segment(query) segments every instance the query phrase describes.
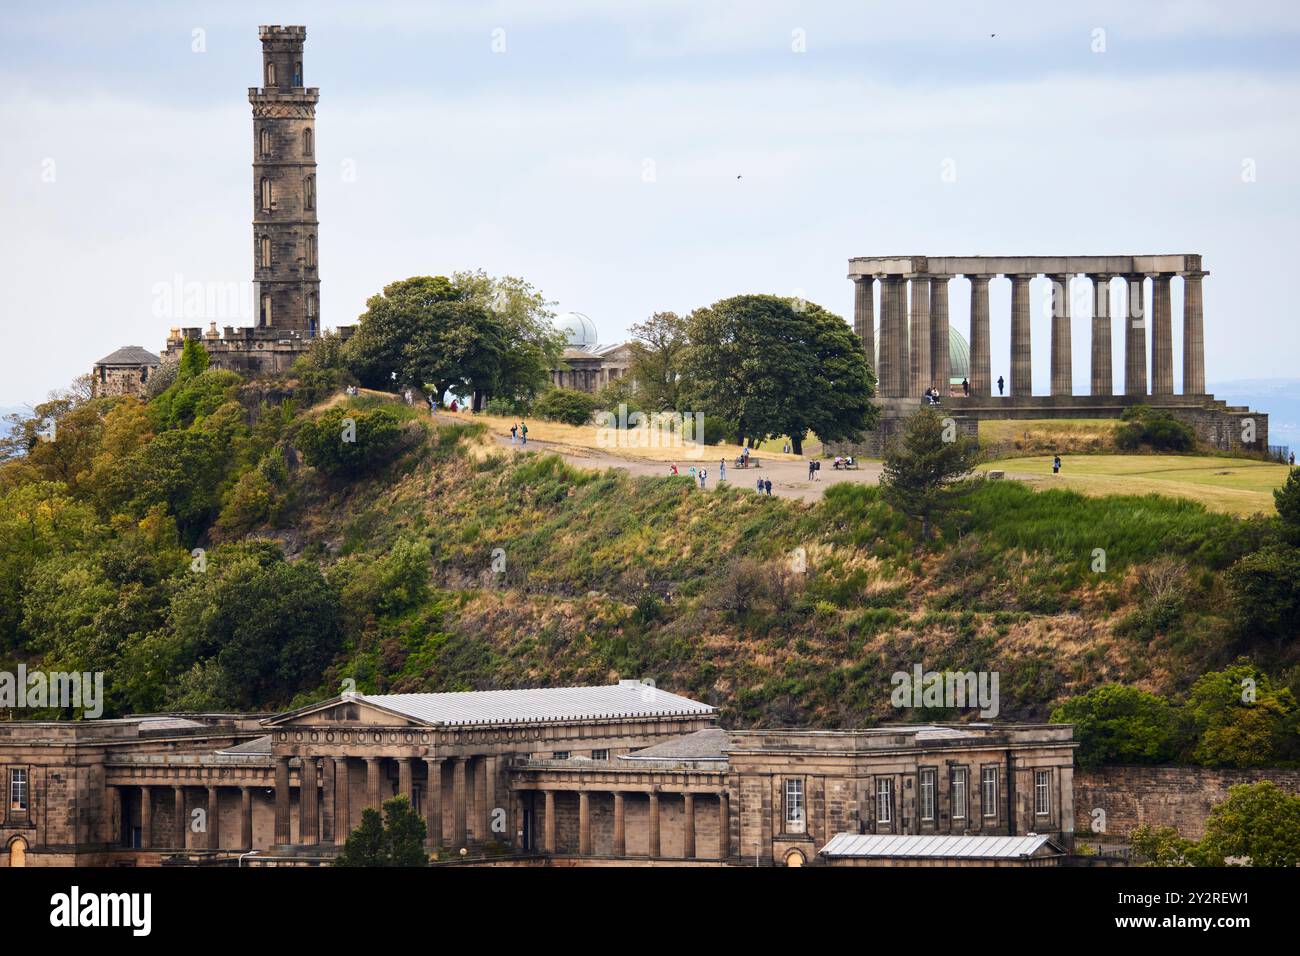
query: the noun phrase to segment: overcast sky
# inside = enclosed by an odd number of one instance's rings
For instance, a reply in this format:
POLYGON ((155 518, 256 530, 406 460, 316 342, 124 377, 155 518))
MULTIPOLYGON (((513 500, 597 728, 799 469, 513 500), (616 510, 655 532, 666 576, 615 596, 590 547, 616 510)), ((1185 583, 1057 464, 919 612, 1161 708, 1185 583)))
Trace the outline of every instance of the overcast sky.
MULTIPOLYGON (((475 268, 527 277, 563 310, 590 314, 606 343, 654 310, 687 310, 742 291, 803 295, 849 318, 853 296, 845 261, 859 255, 1203 253, 1204 257, 1207 379, 1297 376, 1300 340, 1291 288, 1300 258, 1300 5, 1292 2, 934 3, 570 0, 461 3, 43 3, 0 11, 0 405, 36 401, 124 343, 160 351, 170 325, 207 325, 206 319, 167 315, 157 289, 175 282, 240 283, 251 279, 251 120, 246 88, 260 83, 259 23, 306 23, 305 83, 321 88, 317 130, 323 323, 353 323, 368 297, 394 278, 475 268)), ((1008 373, 1009 282, 994 281, 993 374, 1008 373)), ((1088 385, 1087 290, 1074 318, 1076 389, 1088 385)), ((1035 391, 1048 388, 1048 320, 1034 303, 1035 391)), ((954 325, 967 331, 966 284, 952 286, 954 325)), ((1181 381, 1181 325, 1175 321, 1176 380, 1181 381)), ((1123 370, 1116 323, 1115 370, 1123 370)))

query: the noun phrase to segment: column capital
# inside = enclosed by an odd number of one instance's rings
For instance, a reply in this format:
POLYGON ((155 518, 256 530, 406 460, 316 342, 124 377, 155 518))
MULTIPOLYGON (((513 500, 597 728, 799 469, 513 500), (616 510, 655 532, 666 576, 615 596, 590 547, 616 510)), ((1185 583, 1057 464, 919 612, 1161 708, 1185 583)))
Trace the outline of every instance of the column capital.
POLYGON ((1187 270, 1175 274, 1185 279, 1201 279, 1210 274, 1207 270, 1187 270))
POLYGON ((1109 273, 1086 273, 1087 277, 1095 283, 1109 283, 1115 276, 1115 274, 1109 273))

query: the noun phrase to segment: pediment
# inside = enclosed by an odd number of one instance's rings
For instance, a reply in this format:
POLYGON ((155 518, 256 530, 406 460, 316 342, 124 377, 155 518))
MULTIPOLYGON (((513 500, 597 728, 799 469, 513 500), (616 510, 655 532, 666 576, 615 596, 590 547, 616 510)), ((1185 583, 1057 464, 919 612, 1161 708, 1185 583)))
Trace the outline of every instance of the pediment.
POLYGON ((359 698, 338 698, 275 716, 263 722, 265 726, 282 727, 335 727, 339 726, 362 727, 367 726, 406 727, 427 726, 425 723, 359 698))

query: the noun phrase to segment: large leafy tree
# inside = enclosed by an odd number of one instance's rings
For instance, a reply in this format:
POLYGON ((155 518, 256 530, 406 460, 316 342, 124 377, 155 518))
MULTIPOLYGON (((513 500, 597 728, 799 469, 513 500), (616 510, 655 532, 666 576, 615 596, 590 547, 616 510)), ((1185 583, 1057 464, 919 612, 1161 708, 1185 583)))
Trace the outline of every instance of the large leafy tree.
POLYGON ((1172 757, 1175 722, 1172 710, 1164 698, 1128 686, 1108 684, 1093 689, 1083 696, 1072 698, 1052 712, 1051 721, 1075 725, 1075 738, 1081 743, 1076 755, 1081 767, 1110 763, 1161 763, 1172 757))
POLYGON ((424 276, 393 282, 368 301, 357 332, 343 349, 343 358, 360 382, 370 387, 388 389, 397 386, 431 387, 439 398, 449 391, 465 394, 534 394, 547 382, 549 366, 559 357, 559 336, 550 329, 544 299, 524 281, 514 278, 492 279, 481 273, 456 273, 452 278, 424 276))
POLYGON ((1241 661, 1223 670, 1204 674, 1191 686, 1183 711, 1189 738, 1194 741, 1191 758, 1202 765, 1249 768, 1273 765, 1289 757, 1298 732, 1296 702, 1290 689, 1275 687, 1269 677, 1248 662, 1241 661))
POLYGON ((687 321, 673 312, 657 312, 644 322, 631 325, 630 332, 633 338, 629 345, 632 356, 629 374, 637 383, 638 397, 645 408, 654 411, 679 411, 679 383, 682 356, 688 344, 687 321))
POLYGON ((824 441, 853 440, 875 424, 879 412, 871 402, 875 387, 874 375, 861 346, 844 320, 813 303, 769 295, 741 295, 693 311, 686 324, 689 343, 681 356, 681 396, 700 410, 733 423, 737 440, 759 440, 782 435, 789 435, 794 452, 802 454, 802 444, 811 430, 824 441))
POLYGON ((910 517, 920 520, 922 537, 928 538, 932 521, 960 508, 964 499, 974 487, 969 477, 980 456, 977 442, 948 424, 932 409, 923 407, 905 421, 902 434, 887 446, 881 482, 882 495, 889 504, 910 517))
POLYGON ((1270 781, 1230 787, 1228 799, 1214 807, 1206 824, 1206 834, 1200 845, 1210 865, 1222 866, 1230 859, 1248 862, 1251 866, 1294 867, 1300 864, 1300 797, 1287 794, 1270 781))

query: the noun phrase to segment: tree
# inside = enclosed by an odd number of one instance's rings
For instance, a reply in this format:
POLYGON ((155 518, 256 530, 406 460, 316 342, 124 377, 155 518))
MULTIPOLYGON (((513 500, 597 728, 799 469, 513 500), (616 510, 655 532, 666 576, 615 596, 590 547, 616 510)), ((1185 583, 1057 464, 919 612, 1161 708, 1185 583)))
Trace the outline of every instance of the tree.
POLYGON ((342 867, 409 867, 426 866, 428 861, 423 845, 427 832, 426 825, 412 807, 406 795, 402 794, 385 801, 383 805, 383 821, 375 808, 366 808, 363 812, 361 824, 348 836, 343 849, 335 859, 334 865, 342 867))
POLYGON ((337 406, 327 410, 316 419, 303 422, 296 433, 295 441, 311 465, 332 476, 356 477, 371 472, 390 461, 402 450, 402 420, 393 409, 380 407, 366 410, 337 406))
POLYGON ((533 415, 546 420, 557 421, 576 426, 588 424, 596 407, 596 401, 592 396, 582 392, 563 388, 554 388, 544 393, 533 405, 533 415))
POLYGON ((1206 834, 1200 845, 1210 865, 1223 866, 1230 858, 1248 861, 1248 865, 1270 867, 1294 867, 1300 864, 1300 796, 1290 796, 1269 780, 1258 783, 1237 785, 1230 788, 1228 799, 1214 807, 1206 824, 1206 834))
POLYGON ((1189 737, 1193 740, 1191 758, 1204 766, 1244 768, 1266 766, 1276 763, 1296 729, 1296 702, 1289 688, 1276 688, 1268 676, 1244 660, 1223 670, 1204 674, 1192 685, 1183 709, 1189 737))
POLYGON ((1181 867, 1201 865, 1201 856, 1196 842, 1182 838, 1174 827, 1154 827, 1141 824, 1130 833, 1130 846, 1134 854, 1143 861, 1142 866, 1174 866, 1181 867))
POLYGON ((1282 487, 1273 491, 1275 502, 1279 517, 1279 524, 1283 538, 1290 545, 1300 548, 1300 469, 1292 468, 1289 472, 1286 480, 1282 487))
POLYGON ((1244 635, 1284 643, 1291 640, 1300 629, 1300 549, 1290 544, 1269 544, 1255 552, 1244 556, 1228 569, 1226 581, 1236 621, 1244 635))
POLYGON ((875 387, 874 373, 859 342, 842 319, 813 303, 767 295, 741 295, 694 311, 687 321, 688 344, 681 356, 680 398, 706 414, 716 415, 733 423, 738 442, 788 435, 797 455, 810 430, 824 441, 854 440, 877 422, 878 410, 871 402, 875 387))
POLYGON ((388 390, 396 386, 431 387, 439 399, 448 392, 485 394, 535 394, 549 379, 549 369, 561 351, 559 334, 550 329, 544 301, 527 283, 515 278, 492 279, 481 273, 457 273, 453 278, 422 276, 394 282, 369 299, 357 331, 342 349, 343 360, 364 386, 388 390))
POLYGON ((1125 685, 1108 684, 1094 688, 1083 696, 1071 698, 1052 712, 1051 722, 1075 724, 1075 738, 1081 743, 1075 755, 1080 766, 1088 767, 1111 763, 1161 763, 1171 758, 1173 747, 1174 716, 1169 704, 1164 698, 1125 685))
POLYGON ((189 338, 184 341, 182 352, 178 369, 177 380, 182 381, 198 376, 209 368, 210 357, 202 343, 196 339, 189 338))
POLYGON ((681 358, 689 342, 687 322, 674 312, 656 312, 645 322, 633 324, 629 330, 633 338, 629 345, 632 356, 628 376, 636 381, 643 407, 653 411, 679 411, 679 381, 681 358))
POLYGON ((969 477, 980 456, 977 442, 944 421, 933 409, 922 407, 905 421, 902 435, 887 446, 881 480, 882 495, 889 504, 904 514, 921 521, 921 538, 928 538, 932 520, 959 509, 964 499, 974 488, 974 483, 969 477))

